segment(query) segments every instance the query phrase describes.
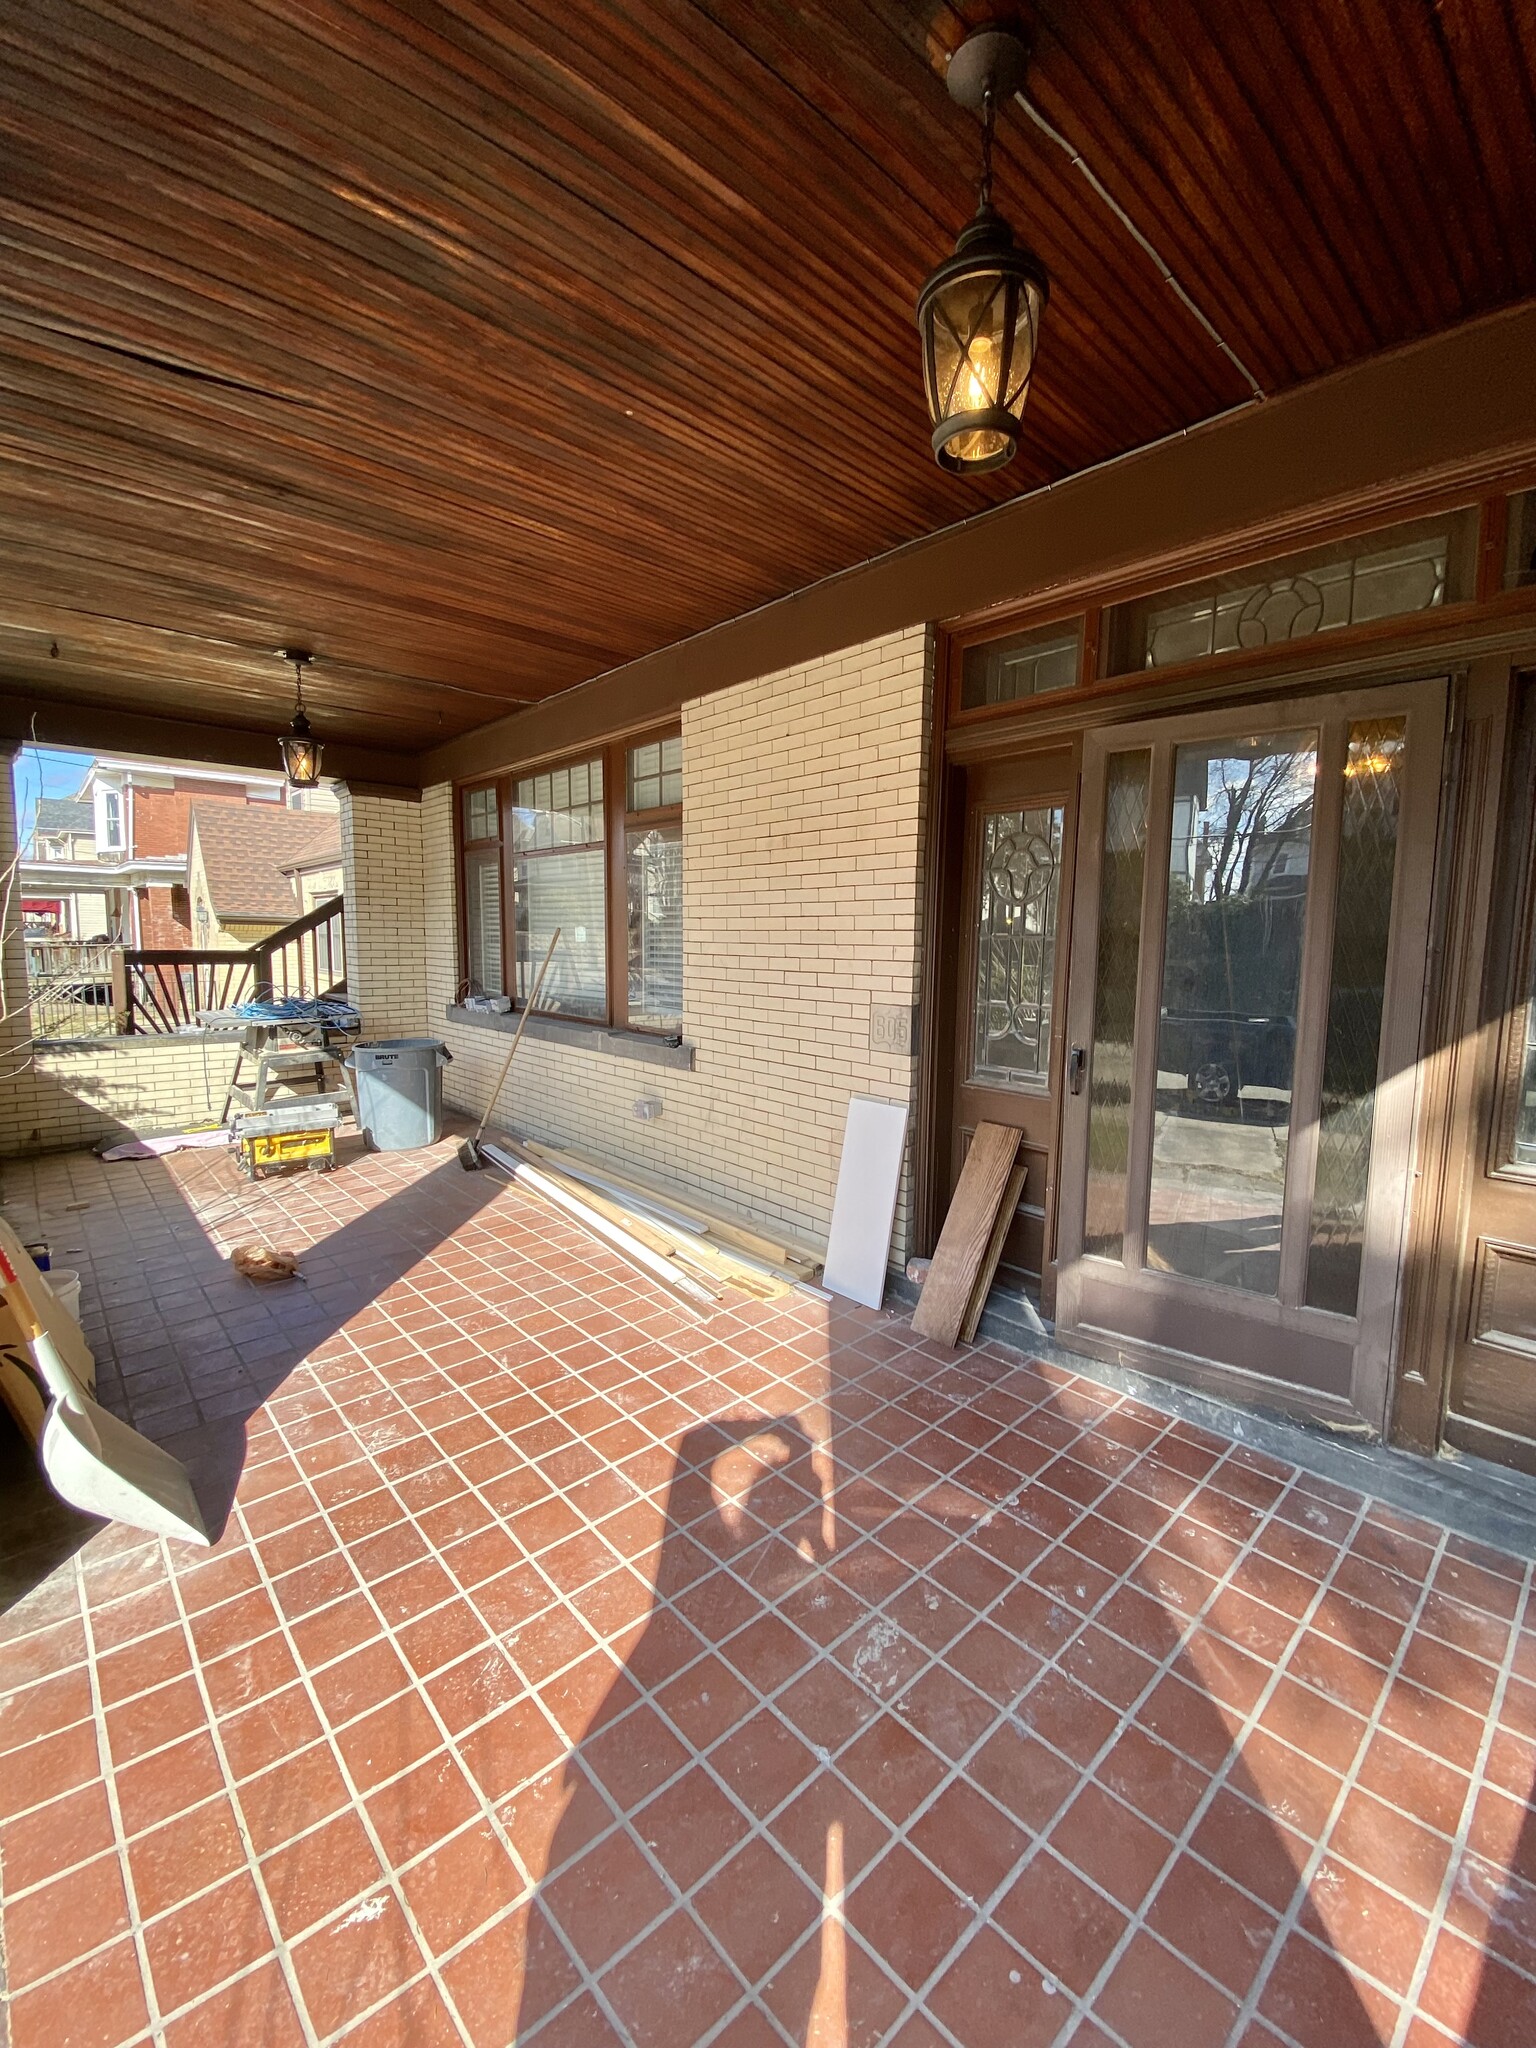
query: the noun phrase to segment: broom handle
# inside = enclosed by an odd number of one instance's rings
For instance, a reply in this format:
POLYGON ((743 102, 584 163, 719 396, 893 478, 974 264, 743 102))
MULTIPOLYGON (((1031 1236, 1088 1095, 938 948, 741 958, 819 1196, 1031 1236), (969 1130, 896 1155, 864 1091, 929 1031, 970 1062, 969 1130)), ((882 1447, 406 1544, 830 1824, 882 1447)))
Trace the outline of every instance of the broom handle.
POLYGON ((546 973, 561 935, 560 927, 556 927, 529 997, 520 1016, 510 1049, 471 1143, 477 1144, 482 1137, 505 1082, 528 1020, 538 999, 546 973))

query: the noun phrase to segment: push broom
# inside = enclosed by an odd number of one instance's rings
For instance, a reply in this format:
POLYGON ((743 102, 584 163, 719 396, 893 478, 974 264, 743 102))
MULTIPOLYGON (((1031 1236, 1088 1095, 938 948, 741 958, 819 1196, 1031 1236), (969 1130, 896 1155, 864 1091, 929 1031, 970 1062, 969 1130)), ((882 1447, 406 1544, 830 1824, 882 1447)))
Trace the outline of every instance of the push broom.
POLYGON ((462 1142, 458 1151, 459 1162, 466 1172, 481 1171, 488 1163, 480 1151, 480 1144, 493 1110, 499 1098, 528 1020, 534 1009, 561 933, 559 926, 554 932, 530 994, 520 1016, 512 1043, 478 1126, 472 1137, 462 1142))

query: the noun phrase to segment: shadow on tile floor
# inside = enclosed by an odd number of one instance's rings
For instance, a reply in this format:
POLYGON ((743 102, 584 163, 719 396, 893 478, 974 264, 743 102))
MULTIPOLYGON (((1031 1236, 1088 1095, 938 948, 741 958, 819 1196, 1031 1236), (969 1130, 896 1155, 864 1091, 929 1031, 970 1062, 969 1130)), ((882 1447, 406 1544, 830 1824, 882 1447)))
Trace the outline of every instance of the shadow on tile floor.
MULTIPOLYGON (((291 1175, 250 1186, 239 1177, 228 1155, 192 1152, 157 1161, 98 1162, 89 1154, 5 1164, 3 1187, 6 1213, 50 1241, 55 1265, 76 1267, 82 1278, 82 1322, 98 1366, 97 1398, 187 1464, 207 1528, 215 1539, 225 1526, 245 1462, 248 1421, 310 1355, 476 1215, 498 1192, 495 1177, 462 1172, 447 1141, 426 1177, 389 1155, 371 1158, 349 1137, 336 1175, 291 1175), (227 1261, 234 1244, 256 1240, 302 1251, 301 1279, 261 1284, 241 1276, 227 1261)), ((25 1568, 18 1552, 15 1581, 23 1584, 25 1568)), ((39 1501, 28 1513, 53 1520, 39 1501)), ((31 1552, 45 1570, 46 1549, 31 1552)))
POLYGON ((564 1221, 447 1155, 366 1161, 332 1180, 243 1189, 195 1167, 147 1176, 131 1198, 97 1161, 62 1164, 46 1199, 105 1217, 114 1373, 143 1420, 186 1434, 238 1425, 245 1462, 228 1528, 212 1556, 106 1529, 62 1560, 0 1623, 0 1851, 11 2048, 108 2048, 262 2042, 264 2048, 774 2048, 1529 2048, 1536 2035, 1536 1659, 1530 1566, 1074 1373, 991 1346, 937 1353, 900 1319, 808 1300, 729 1301, 703 1322, 678 1312, 564 1221), (250 1234, 306 1243, 316 1289, 212 1357, 217 1247, 250 1234))
MULTIPOLYGON (((955 1439, 936 1444, 915 1395, 876 1426, 884 1456, 839 1480, 835 1452, 792 1417, 762 1415, 702 1424, 681 1439, 651 1613, 570 1759, 507 1816, 510 1837, 525 1865, 546 1872, 523 1923, 518 2042, 603 2044, 702 2041, 739 2005, 744 1984, 793 2043, 939 2040, 1022 2048, 1071 2038, 1187 2048, 1230 2041, 1381 2044, 1392 2037, 1399 2008, 1336 1958, 1329 1923, 1395 1919, 1376 1944, 1389 1980, 1406 1992, 1422 1917, 1322 1850, 1383 1673, 1350 1648, 1347 1608, 1311 1643, 1311 1675, 1355 1696, 1352 1712, 1282 1676, 1275 1661, 1322 1593, 1319 1546, 1300 1521, 1334 1519, 1321 1500, 1270 1528, 1264 1589, 1278 1608, 1231 1589, 1216 1627, 1183 1642, 1178 1617, 1262 1529, 1278 1488, 1258 1472, 1177 1512, 1221 1454, 1216 1444, 1170 1443, 1101 1519, 1077 1514, 1158 1431, 1127 1416, 1094 1447, 1045 1399, 1022 1430, 973 1459, 955 1439), (1030 1475, 1054 1464, 1053 1437, 1079 1457, 1067 1488, 1031 1498, 1030 1475), (1166 1551, 1142 1548, 1179 1522, 1166 1551)), ((475 2029, 476 1977, 454 1987, 475 2029)), ((994 1421, 1022 1404, 1000 1390, 994 1421)))

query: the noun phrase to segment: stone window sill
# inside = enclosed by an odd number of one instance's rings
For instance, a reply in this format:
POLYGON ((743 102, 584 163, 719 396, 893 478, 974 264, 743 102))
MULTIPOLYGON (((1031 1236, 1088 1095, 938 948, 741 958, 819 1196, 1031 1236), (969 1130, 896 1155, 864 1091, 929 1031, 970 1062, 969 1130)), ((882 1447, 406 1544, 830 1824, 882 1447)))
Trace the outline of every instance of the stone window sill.
MULTIPOLYGON (((650 1034, 614 1030, 603 1026, 538 1014, 529 1017, 525 1037, 617 1058, 679 1070, 692 1070, 695 1063, 695 1046, 686 1042, 674 1044, 650 1034)), ((469 1010, 459 1005, 447 1005, 445 1015, 451 1023, 506 1035, 516 1031, 519 1012, 500 1014, 469 1010)))

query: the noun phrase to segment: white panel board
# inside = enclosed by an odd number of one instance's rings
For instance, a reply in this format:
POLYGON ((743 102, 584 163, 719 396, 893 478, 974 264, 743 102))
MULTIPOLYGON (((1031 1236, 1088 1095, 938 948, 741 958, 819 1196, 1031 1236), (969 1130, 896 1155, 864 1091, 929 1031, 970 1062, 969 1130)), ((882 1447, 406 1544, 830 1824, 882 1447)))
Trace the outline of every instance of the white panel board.
POLYGON ((826 1289, 868 1307, 879 1307, 882 1300, 909 1113, 906 1105, 855 1094, 849 1103, 823 1279, 826 1289))

